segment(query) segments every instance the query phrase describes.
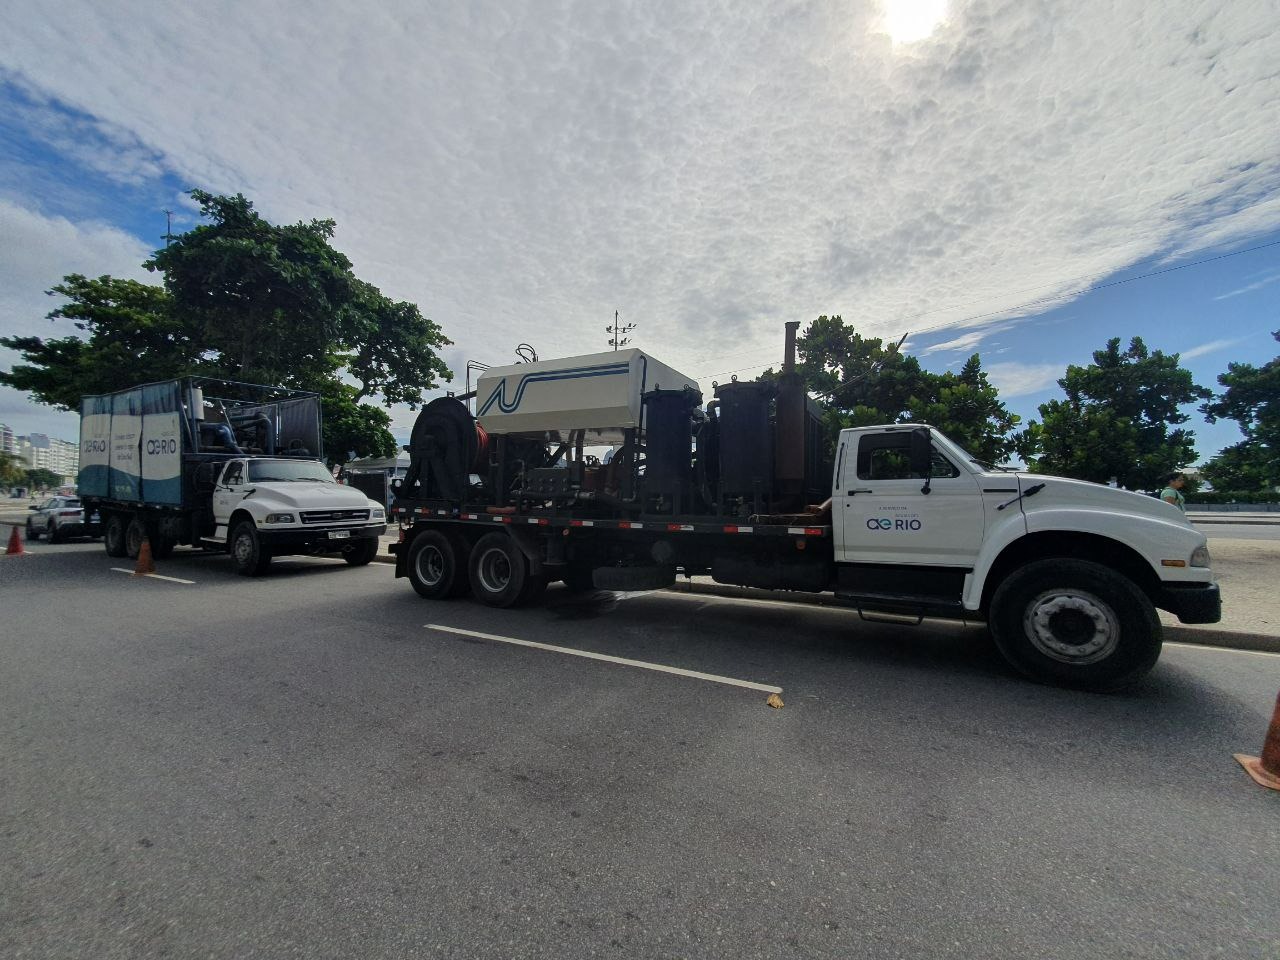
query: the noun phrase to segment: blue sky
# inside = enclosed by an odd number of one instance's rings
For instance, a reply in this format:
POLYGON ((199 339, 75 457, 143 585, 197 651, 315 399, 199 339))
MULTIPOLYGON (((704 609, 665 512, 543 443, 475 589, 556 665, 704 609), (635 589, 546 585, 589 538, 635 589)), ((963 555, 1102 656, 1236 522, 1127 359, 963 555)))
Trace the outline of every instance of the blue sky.
MULTIPOLYGON (((437 320, 456 344, 445 356, 460 380, 466 359, 508 363, 517 342, 532 342, 544 358, 603 350, 614 309, 636 324, 635 344, 709 385, 732 369, 747 377, 780 359, 782 323, 837 312, 868 334, 907 341, 928 368, 946 370, 978 351, 1011 410, 1031 419, 1069 363, 1083 363, 1113 335, 1182 355, 1199 382, 1211 388, 1230 360, 1264 362, 1280 351, 1280 244, 1280 183, 1280 10, 1275 3, 1056 4, 1034 0, 880 1, 699 7, 659 0, 597 4, 534 0, 521 4, 385 4, 370 12, 334 3, 220 6, 218 16, 169 4, 9 3, 0 12, 0 324, 3 334, 69 334, 42 318, 54 304, 42 292, 69 271, 155 279, 138 266, 161 240, 168 208, 179 231, 194 222, 186 188, 244 193, 275 221, 331 216, 358 274, 437 320)), ((74 438, 76 420, 0 389, 0 420, 18 429, 74 438)), ((1239 438, 1232 424, 1208 425, 1192 414, 1202 457, 1239 438)), ((414 414, 396 409, 396 432, 407 435, 414 414)))

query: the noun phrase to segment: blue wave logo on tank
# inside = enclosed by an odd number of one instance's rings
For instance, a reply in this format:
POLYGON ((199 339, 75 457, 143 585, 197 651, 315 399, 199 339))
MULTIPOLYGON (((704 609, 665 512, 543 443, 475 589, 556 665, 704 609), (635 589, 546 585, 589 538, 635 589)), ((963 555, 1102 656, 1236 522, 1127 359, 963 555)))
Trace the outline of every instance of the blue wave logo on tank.
POLYGON ((620 375, 626 375, 629 370, 629 361, 593 367, 584 367, 528 374, 522 376, 511 399, 506 396, 507 379, 502 379, 497 387, 489 396, 479 411, 478 416, 486 415, 495 404, 502 413, 512 414, 519 406, 528 387, 533 384, 556 381, 620 375))

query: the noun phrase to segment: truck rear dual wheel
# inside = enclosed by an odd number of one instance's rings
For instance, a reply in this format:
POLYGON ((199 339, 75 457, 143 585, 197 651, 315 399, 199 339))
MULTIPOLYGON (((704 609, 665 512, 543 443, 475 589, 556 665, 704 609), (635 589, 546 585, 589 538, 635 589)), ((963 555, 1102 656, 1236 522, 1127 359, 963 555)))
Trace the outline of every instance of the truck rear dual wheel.
POLYGON ((993 638, 1004 657, 1018 670, 1036 681, 1109 692, 1131 685, 1148 672, 1159 657, 1162 643, 1161 624, 1153 606, 1139 587, 1123 575, 1101 564, 1076 559, 1059 558, 1036 561, 1009 576, 997 589, 992 599, 989 622, 993 638))
POLYGON ((115 558, 125 557, 127 553, 126 542, 126 536, 127 517, 113 513, 108 518, 105 525, 103 538, 105 551, 108 556, 115 558))
POLYGON ((465 593, 468 588, 465 550, 458 540, 439 530, 426 530, 413 539, 408 556, 408 576, 415 591, 424 598, 436 600, 452 598, 465 593))
POLYGON ((126 555, 131 559, 136 559, 140 552, 142 544, 149 536, 144 522, 140 517, 134 516, 129 522, 125 530, 125 547, 126 555))
POLYGON ((481 602, 493 607, 506 608, 532 602, 540 598, 547 585, 547 576, 531 574, 528 560, 510 535, 494 532, 482 537, 471 550, 468 567, 472 594, 481 602))

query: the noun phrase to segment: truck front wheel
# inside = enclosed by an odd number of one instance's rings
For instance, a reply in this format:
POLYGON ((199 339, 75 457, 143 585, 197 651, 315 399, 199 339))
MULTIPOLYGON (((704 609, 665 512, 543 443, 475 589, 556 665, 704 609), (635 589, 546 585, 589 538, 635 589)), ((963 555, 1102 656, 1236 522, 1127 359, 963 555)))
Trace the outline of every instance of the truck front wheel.
POLYGON ((364 566, 373 561, 377 555, 380 543, 377 538, 363 538, 342 551, 342 557, 350 566, 364 566))
POLYGON ((125 540, 126 524, 126 518, 118 514, 112 513, 106 523, 104 533, 104 547, 107 555, 114 558, 126 557, 127 552, 125 540))
POLYGON ((473 594, 479 600, 487 605, 502 608, 515 606, 525 598, 525 587, 529 578, 528 563, 523 553, 511 537, 505 534, 495 532, 484 535, 472 549, 469 560, 469 577, 473 594))
POLYGON ((269 567, 272 556, 262 545, 254 524, 248 520, 242 520, 233 529, 230 544, 230 551, 238 573, 244 576, 256 577, 265 573, 269 567))
POLYGON ((1090 561, 1058 558, 1035 561, 1012 574, 995 590, 990 607, 990 630, 1001 653, 1014 667, 1034 680, 1100 691, 1116 690, 1134 683, 1149 671, 1159 657, 1162 643, 1161 623, 1149 599, 1130 579, 1107 567, 1090 561))

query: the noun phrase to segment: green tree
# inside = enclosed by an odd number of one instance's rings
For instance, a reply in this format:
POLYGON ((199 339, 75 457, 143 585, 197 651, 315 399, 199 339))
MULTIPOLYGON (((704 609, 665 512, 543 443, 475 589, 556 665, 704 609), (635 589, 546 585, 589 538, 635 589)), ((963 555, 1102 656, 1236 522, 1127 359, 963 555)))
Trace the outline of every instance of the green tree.
POLYGON ((983 463, 998 464, 1005 461, 1015 450, 1015 429, 1020 421, 1018 416, 1009 412, 999 400, 997 388, 990 383, 986 374, 981 368, 980 356, 976 353, 969 357, 958 374, 927 375, 924 381, 930 392, 926 395, 913 397, 909 403, 910 420, 934 425, 983 463))
MULTIPOLYGON (((1235 420, 1246 438, 1242 442, 1226 448, 1204 465, 1203 473, 1217 490, 1258 491, 1280 485, 1280 356, 1259 367, 1241 363, 1229 363, 1227 372, 1218 376, 1218 383, 1226 390, 1200 408, 1211 424, 1222 418, 1235 420)), ((1271 335, 1280 342, 1280 330, 1271 335)))
POLYGON ((161 287, 105 276, 94 279, 72 273, 47 293, 67 300, 48 315, 49 320, 69 320, 84 335, 47 339, 35 337, 0 337, 0 344, 21 353, 26 361, 0 373, 0 383, 31 393, 37 401, 68 410, 78 409, 80 396, 108 392, 137 383, 166 379, 192 372, 199 360, 199 351, 190 331, 174 317, 169 296, 161 287))
POLYGON ((84 336, 0 338, 0 344, 20 352, 25 362, 0 375, 0 383, 30 392, 36 401, 75 410, 82 395, 107 392, 143 382, 187 375, 207 375, 315 391, 323 395, 326 450, 335 461, 364 452, 395 451, 386 412, 361 401, 379 396, 384 404, 418 405, 422 394, 453 378, 437 351, 451 342, 415 305, 390 299, 374 286, 355 277, 349 260, 330 245, 335 225, 330 219, 280 226, 262 218, 244 196, 224 197, 197 190, 192 192, 207 222, 177 237, 144 265, 163 275, 163 288, 104 276, 93 281, 74 274, 49 292, 68 300, 48 317, 71 320, 84 336))
POLYGON ((1041 423, 1033 422, 1018 444, 1034 470, 1100 482, 1116 479, 1121 486, 1132 489, 1156 489, 1165 475, 1195 461, 1194 432, 1177 426, 1190 420, 1179 408, 1210 396, 1208 389, 1194 383, 1191 373, 1180 366, 1178 355, 1149 350, 1140 337, 1134 337, 1125 351, 1120 350, 1120 338, 1111 338, 1103 350, 1093 352, 1093 363, 1086 367, 1071 365, 1058 383, 1066 393, 1066 400, 1054 400, 1040 406, 1041 423))
MULTIPOLYGON (((977 354, 970 357, 958 375, 950 372, 939 375, 923 370, 915 357, 900 351, 898 345, 862 336, 839 316, 822 315, 797 337, 797 368, 809 392, 817 395, 825 408, 824 427, 832 451, 839 431, 849 427, 917 420, 934 425, 983 461, 995 463, 1004 459, 1014 450, 1014 429, 1019 420, 998 401, 998 389, 990 383, 977 354)), ((778 375, 770 368, 759 379, 773 379, 778 375)))
POLYGON ((25 480, 25 473, 20 460, 15 454, 0 452, 0 487, 9 487, 23 485, 25 480))
POLYGON ((60 486, 63 479, 61 475, 45 468, 28 468, 23 471, 28 486, 35 489, 47 489, 60 486))

